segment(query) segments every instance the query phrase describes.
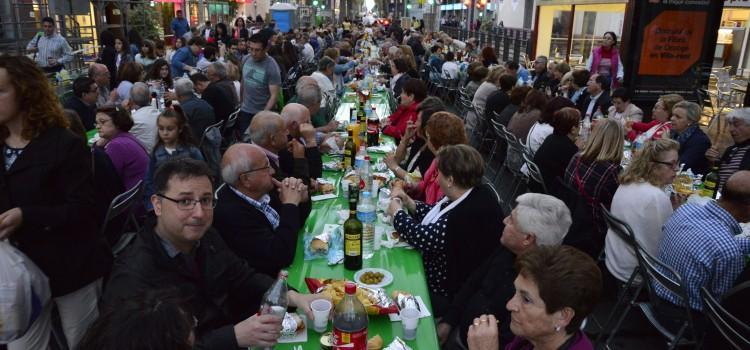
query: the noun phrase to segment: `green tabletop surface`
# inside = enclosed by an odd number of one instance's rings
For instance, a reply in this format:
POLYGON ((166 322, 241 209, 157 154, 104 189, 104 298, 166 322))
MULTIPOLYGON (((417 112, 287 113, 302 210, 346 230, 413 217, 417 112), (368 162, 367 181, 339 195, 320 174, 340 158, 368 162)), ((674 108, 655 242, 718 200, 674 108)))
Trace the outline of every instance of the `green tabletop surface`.
MULTIPOLYGON (((294 262, 289 268, 288 285, 308 294, 307 286, 304 281, 305 277, 316 278, 332 278, 353 280, 355 271, 345 270, 343 264, 328 266, 326 259, 304 261, 304 234, 316 235, 321 233, 325 224, 339 224, 337 211, 348 208, 347 198, 342 195, 339 184, 343 172, 324 171, 323 178, 336 180, 337 198, 312 203, 312 211, 303 228, 298 241, 294 262)), ((404 248, 388 248, 382 247, 376 251, 371 259, 363 260, 363 268, 372 267, 382 268, 391 272, 394 278, 393 282, 385 288, 389 295, 395 290, 406 291, 416 296, 420 296, 432 313, 430 300, 421 255, 415 250, 404 248)), ((368 339, 380 334, 386 347, 397 336, 403 339, 403 333, 401 321, 391 322, 387 315, 374 316, 369 315, 368 339)), ((439 349, 433 316, 419 319, 417 337, 414 341, 405 341, 413 349, 439 349)), ((320 349, 319 341, 320 335, 312 329, 312 322, 307 329, 308 340, 305 344, 278 344, 275 349, 291 349, 300 345, 305 349, 320 349)), ((375 94, 370 101, 377 105, 376 109, 381 119, 390 114, 387 99, 384 95, 375 94), (381 115, 381 111, 388 114, 381 115)), ((345 96, 337 114, 341 114, 348 120, 348 104, 350 99, 345 96)), ((393 138, 382 136, 381 141, 393 143, 393 138)), ((383 154, 370 153, 375 160, 382 158, 383 154)), ((330 321, 327 330, 332 331, 332 325, 330 321)), ((332 159, 326 155, 323 162, 332 159)))

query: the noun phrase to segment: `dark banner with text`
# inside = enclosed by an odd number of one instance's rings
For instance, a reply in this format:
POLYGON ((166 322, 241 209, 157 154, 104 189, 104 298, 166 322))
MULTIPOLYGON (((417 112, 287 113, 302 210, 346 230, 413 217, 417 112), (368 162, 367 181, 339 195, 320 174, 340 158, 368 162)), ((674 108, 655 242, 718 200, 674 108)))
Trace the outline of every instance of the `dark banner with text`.
POLYGON ((660 95, 676 93, 690 100, 696 100, 696 90, 706 83, 712 62, 723 8, 723 2, 714 0, 639 0, 628 2, 623 41, 626 53, 624 59, 626 72, 625 85, 630 88, 635 103, 647 108, 653 105, 660 95))

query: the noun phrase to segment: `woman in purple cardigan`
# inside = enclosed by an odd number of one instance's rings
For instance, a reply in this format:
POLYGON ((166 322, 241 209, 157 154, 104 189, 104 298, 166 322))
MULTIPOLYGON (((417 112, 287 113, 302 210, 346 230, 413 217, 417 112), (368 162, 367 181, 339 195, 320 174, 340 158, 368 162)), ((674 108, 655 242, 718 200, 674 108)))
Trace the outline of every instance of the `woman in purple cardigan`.
MULTIPOLYGON (((541 245, 519 256, 514 265, 518 275, 514 281, 515 295, 507 302, 506 307, 511 315, 510 329, 516 337, 509 343, 504 345, 505 350, 558 349, 563 350, 593 350, 593 345, 580 328, 583 321, 593 310, 597 303, 602 289, 602 279, 600 270, 592 258, 578 249, 568 246, 551 246, 541 245)), ((482 315, 475 319, 468 332, 467 341, 469 350, 496 350, 500 348, 496 318, 492 315, 482 315)), ((526 240, 526 235, 521 235, 514 239, 526 240)))
POLYGON ((119 106, 106 106, 98 109, 96 116, 96 126, 100 139, 96 142, 95 147, 102 147, 110 159, 126 190, 130 189, 145 177, 148 168, 149 158, 145 148, 133 135, 128 132, 134 124, 129 112, 125 109, 119 106))

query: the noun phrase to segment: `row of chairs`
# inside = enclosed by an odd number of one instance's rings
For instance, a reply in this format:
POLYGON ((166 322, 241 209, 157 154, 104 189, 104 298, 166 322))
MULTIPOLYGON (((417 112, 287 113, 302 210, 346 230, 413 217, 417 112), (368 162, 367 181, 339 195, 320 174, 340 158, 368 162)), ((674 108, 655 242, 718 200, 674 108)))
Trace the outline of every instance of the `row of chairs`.
MULTIPOLYGON (((655 294, 654 286, 658 284, 683 300, 688 300, 688 294, 683 282, 683 278, 674 269, 648 253, 639 243, 629 225, 613 215, 602 204, 602 212, 610 230, 626 243, 636 255, 637 265, 627 282, 620 286, 616 303, 603 325, 596 342, 599 346, 610 350, 610 345, 630 311, 634 308, 640 310, 647 320, 666 340, 668 349, 687 346, 698 349, 702 347, 702 334, 698 334, 690 307, 686 305, 680 308, 680 312, 671 319, 665 319, 665 315, 657 313, 658 304, 665 303, 655 294), (642 295, 645 291, 647 295, 644 301, 642 295)), ((750 326, 738 319, 720 305, 706 288, 702 286, 700 295, 704 306, 704 312, 708 319, 726 341, 736 349, 750 349, 750 326)), ((750 288, 750 283, 746 283, 740 288, 750 288)), ((728 294, 739 292, 737 288, 728 294)))

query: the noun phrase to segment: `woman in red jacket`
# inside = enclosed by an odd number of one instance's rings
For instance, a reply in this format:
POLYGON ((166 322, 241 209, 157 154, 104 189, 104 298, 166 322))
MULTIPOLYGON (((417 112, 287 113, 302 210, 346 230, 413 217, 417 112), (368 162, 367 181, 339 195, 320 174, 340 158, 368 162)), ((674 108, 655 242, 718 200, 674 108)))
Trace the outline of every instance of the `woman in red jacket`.
POLYGON ((415 121, 417 117, 417 107, 421 101, 425 99, 427 94, 427 88, 424 82, 419 79, 410 79, 405 83, 400 96, 400 103, 398 108, 393 114, 388 117, 387 124, 383 129, 383 134, 391 136, 399 142, 405 131, 409 121, 415 121))

